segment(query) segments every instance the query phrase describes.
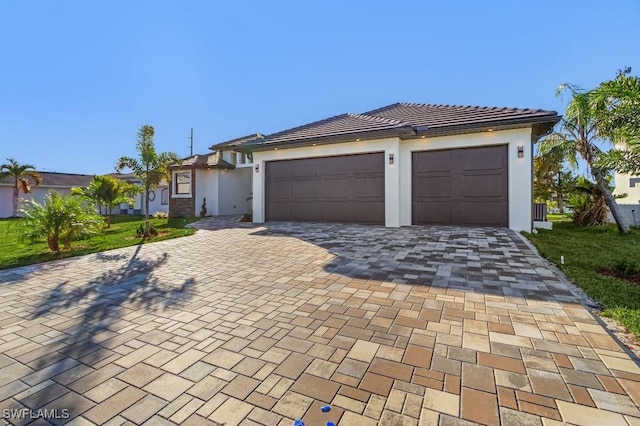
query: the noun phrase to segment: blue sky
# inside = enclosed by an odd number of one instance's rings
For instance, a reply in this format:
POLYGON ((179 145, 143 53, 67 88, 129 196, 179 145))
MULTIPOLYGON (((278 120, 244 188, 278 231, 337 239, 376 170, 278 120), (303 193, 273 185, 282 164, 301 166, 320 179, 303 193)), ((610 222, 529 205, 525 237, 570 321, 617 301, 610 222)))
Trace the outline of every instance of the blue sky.
POLYGON ((190 1, 0 1, 0 161, 9 156, 42 170, 82 173, 108 173, 121 155, 135 155, 136 132, 143 123, 155 125, 157 149, 189 155, 189 128, 194 127, 194 151, 204 153, 211 144, 255 132, 270 133, 345 112, 362 112, 399 101, 430 103, 526 107, 562 110, 564 102, 554 97, 555 88, 562 82, 572 82, 588 88, 614 76, 617 69, 631 65, 637 75, 640 71, 640 4, 637 0, 505 1, 314 1, 240 1, 236 2, 190 1))

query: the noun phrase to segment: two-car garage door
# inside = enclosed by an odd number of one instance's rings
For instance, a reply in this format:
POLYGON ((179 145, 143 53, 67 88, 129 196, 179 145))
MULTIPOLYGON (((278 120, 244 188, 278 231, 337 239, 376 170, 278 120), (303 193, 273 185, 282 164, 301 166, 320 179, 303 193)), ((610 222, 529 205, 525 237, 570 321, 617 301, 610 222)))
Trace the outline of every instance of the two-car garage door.
POLYGON ((266 220, 273 221, 353 222, 358 223, 384 224, 385 201, 384 196, 384 153, 371 153, 366 154, 274 161, 266 163, 266 220))
MULTIPOLYGON (((372 223, 383 224, 385 220, 385 157, 383 153, 371 153, 354 155, 273 161, 266 163, 266 221, 303 221, 372 223)), ((436 224, 508 226, 508 165, 507 146, 497 146, 417 152, 412 153, 412 224, 436 224)))

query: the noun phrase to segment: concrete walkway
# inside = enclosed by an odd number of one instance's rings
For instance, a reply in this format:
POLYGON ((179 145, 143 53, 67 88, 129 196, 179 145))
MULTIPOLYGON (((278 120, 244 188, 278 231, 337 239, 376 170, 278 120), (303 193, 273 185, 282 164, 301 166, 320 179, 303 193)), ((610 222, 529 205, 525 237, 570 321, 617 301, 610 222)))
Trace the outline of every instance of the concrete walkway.
POLYGON ((372 226, 274 223, 264 227, 235 223, 235 218, 208 219, 195 225, 202 228, 195 236, 0 272, 0 410, 6 422, 45 424, 44 416, 51 423, 88 424, 160 424, 291 425, 295 418, 304 418, 306 426, 325 425, 328 420, 343 425, 445 425, 464 424, 551 425, 565 423, 609 425, 640 425, 640 368, 577 300, 567 285, 511 231, 499 229, 424 227, 394 229, 372 226), (329 414, 319 407, 331 403, 329 414))

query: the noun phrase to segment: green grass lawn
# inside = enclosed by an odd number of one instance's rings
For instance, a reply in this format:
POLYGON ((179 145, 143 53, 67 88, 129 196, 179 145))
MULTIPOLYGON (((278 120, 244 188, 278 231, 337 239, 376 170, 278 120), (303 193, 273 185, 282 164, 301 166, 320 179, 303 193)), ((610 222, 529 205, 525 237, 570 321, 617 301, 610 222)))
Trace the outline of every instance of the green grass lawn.
POLYGON ((602 304, 604 308, 603 315, 614 318, 640 338, 640 286, 619 278, 600 275, 599 269, 614 269, 617 262, 623 261, 640 262, 640 231, 634 228, 628 236, 619 234, 614 224, 601 227, 579 227, 568 221, 554 222, 553 230, 539 230, 539 234, 525 234, 533 242, 543 256, 555 263, 570 278, 590 296, 602 304), (561 266, 561 256, 565 256, 565 264, 561 266))
POLYGON ((136 236, 136 229, 145 222, 142 216, 113 216, 111 228, 104 230, 103 234, 73 242, 71 250, 54 253, 50 252, 44 240, 32 242, 24 236, 23 223, 21 219, 14 219, 0 220, 0 269, 4 269, 19 266, 37 263, 134 245, 164 240, 194 234, 194 229, 184 227, 184 225, 199 220, 199 218, 151 219, 151 224, 160 232, 157 237, 145 239, 136 236))
POLYGON ((553 222, 571 222, 572 220, 572 215, 570 214, 548 214, 547 216, 547 220, 553 222))

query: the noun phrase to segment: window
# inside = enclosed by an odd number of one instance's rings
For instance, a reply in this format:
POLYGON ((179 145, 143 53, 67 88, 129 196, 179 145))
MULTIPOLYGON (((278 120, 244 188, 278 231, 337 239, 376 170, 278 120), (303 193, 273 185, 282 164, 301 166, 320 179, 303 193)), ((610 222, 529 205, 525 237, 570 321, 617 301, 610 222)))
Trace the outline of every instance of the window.
POLYGON ((161 190, 161 204, 164 205, 168 205, 169 201, 169 192, 168 188, 165 188, 161 190))
POLYGON ((174 195, 183 196, 187 196, 191 195, 191 171, 187 171, 185 172, 175 172, 173 176, 173 183, 174 189, 173 191, 174 195))
POLYGON ((237 153, 235 152, 231 152, 230 159, 231 157, 230 163, 235 165, 236 163, 237 165, 237 153))
POLYGON ((151 190, 150 190, 148 194, 149 201, 152 202, 155 200, 156 196, 156 195, 155 191, 151 190))
POLYGON ((640 184, 640 178, 630 178, 629 180, 629 184, 630 188, 632 188, 636 187, 637 184, 640 184))
POLYGON ((246 164, 246 154, 244 153, 240 153, 240 164, 246 164))

